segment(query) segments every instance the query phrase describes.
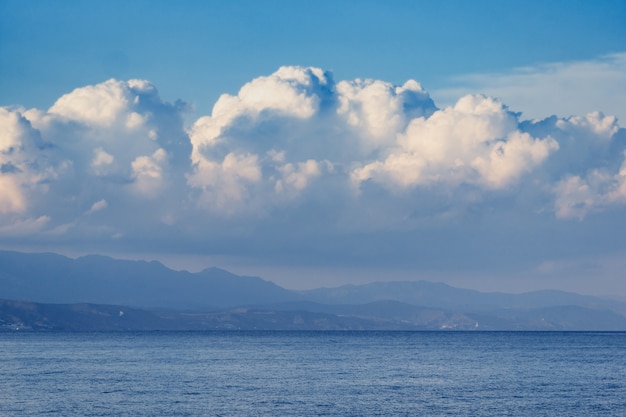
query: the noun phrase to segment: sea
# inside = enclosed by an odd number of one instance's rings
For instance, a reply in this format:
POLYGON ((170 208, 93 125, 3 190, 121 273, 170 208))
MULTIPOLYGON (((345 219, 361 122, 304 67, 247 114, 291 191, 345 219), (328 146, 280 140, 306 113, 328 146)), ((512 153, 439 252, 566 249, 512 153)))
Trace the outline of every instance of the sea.
POLYGON ((576 332, 176 332, 45 333, 16 331, 0 333, 0 416, 494 416, 626 416, 626 333, 576 332))

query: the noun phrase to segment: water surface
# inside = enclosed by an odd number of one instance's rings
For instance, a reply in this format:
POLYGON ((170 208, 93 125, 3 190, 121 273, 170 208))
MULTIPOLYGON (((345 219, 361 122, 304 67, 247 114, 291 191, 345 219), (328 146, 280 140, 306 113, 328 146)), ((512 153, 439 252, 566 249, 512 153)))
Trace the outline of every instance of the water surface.
POLYGON ((488 332, 179 332, 96 333, 14 333, 0 333, 0 416, 37 416, 41 415, 80 416, 445 416, 626 416, 626 333, 488 332))

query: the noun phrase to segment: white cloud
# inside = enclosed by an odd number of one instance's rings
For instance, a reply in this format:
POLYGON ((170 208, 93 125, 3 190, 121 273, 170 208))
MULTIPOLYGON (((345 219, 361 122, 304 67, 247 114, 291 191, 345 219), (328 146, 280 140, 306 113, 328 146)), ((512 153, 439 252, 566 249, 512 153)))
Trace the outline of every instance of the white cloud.
POLYGON ((58 99, 48 112, 50 114, 67 120, 76 121, 86 124, 108 126, 114 121, 128 104, 128 90, 125 83, 112 79, 102 84, 78 88, 58 99))
MULTIPOLYGON (((370 181, 386 189, 403 204, 403 195, 436 186, 438 192, 449 196, 443 205, 464 203, 458 200, 467 197, 476 202, 476 193, 453 193, 460 187, 475 187, 486 192, 509 191, 524 181, 533 182, 539 201, 554 196, 554 213, 560 218, 584 216, 590 211, 563 207, 582 207, 568 190, 576 189, 568 181, 590 170, 615 170, 615 166, 604 166, 620 129, 616 118, 597 112, 565 118, 551 117, 533 122, 526 122, 499 100, 481 95, 463 96, 452 106, 439 110, 418 83, 411 80, 399 87, 379 80, 334 81, 332 75, 316 68, 282 67, 272 75, 258 78, 244 85, 236 96, 222 95, 210 116, 200 118, 189 131, 192 146, 192 171, 188 178, 188 186, 199 189, 202 206, 214 212, 260 214, 286 201, 279 197, 289 191, 290 197, 315 198, 310 193, 329 192, 332 183, 345 200, 367 198, 363 192, 374 192, 362 186, 370 181), (348 190, 354 185, 361 190, 360 198, 348 190), (325 184, 320 188, 313 187, 315 183, 325 184)), ((602 204, 593 203, 594 210, 601 210, 621 204, 621 199, 605 197, 602 204)))
MULTIPOLYGON (((46 182, 55 178, 57 173, 54 168, 49 165, 48 158, 45 151, 41 151, 41 140, 39 136, 39 132, 32 128, 28 120, 23 117, 21 110, 13 110, 0 107, 0 213, 20 213, 25 212, 29 205, 29 194, 45 193, 47 189, 46 182)), ((58 168, 63 169, 63 163, 58 168)))
POLYGON ((190 134, 193 150, 192 160, 196 162, 201 157, 199 154, 203 146, 215 145, 222 138, 230 124, 235 122, 239 118, 248 118, 254 123, 265 117, 282 116, 304 119, 310 118, 319 108, 321 98, 319 93, 329 82, 325 73, 317 68, 288 67, 282 67, 272 75, 257 78, 242 87, 237 96, 225 94, 220 97, 213 108, 212 115, 203 117, 195 122, 190 134))
POLYGON ((263 112, 273 111, 277 113, 300 118, 308 118, 319 109, 320 97, 314 93, 321 86, 327 85, 328 81, 324 72, 316 68, 288 67, 281 67, 272 75, 258 78, 248 83, 241 88, 237 97, 222 96, 215 106, 214 111, 218 116, 223 111, 230 112, 234 106, 239 112, 247 113, 254 117, 259 115, 263 112), (234 104, 232 100, 237 100, 234 104))
POLYGON ((0 213, 8 213, 25 211, 26 203, 21 189, 16 179, 4 174, 0 175, 0 213))
POLYGON ((581 220, 591 212, 603 210, 611 206, 626 204, 626 153, 624 161, 617 171, 613 173, 605 168, 592 169, 586 176, 569 176, 558 182, 554 188, 555 196, 555 210, 557 218, 577 218, 581 220))
POLYGON ((433 113, 435 107, 427 92, 415 80, 409 80, 402 86, 395 86, 389 83, 377 80, 362 80, 358 79, 353 81, 342 81, 337 84, 337 94, 339 101, 337 113, 345 118, 347 124, 358 129, 361 136, 361 140, 368 151, 393 144, 397 133, 403 130, 412 118, 427 117, 433 113))
POLYGON ((434 250, 450 254, 485 232, 495 239, 517 233, 526 226, 539 233, 562 224, 583 228, 600 216, 620 216, 626 205, 626 134, 615 118, 596 111, 562 118, 549 114, 530 122, 508 108, 506 101, 482 95, 465 95, 440 110, 415 80, 397 86, 381 80, 334 80, 332 74, 317 68, 283 67, 274 73, 251 80, 234 95, 222 95, 210 115, 201 117, 185 130, 183 120, 184 105, 163 101, 155 87, 145 80, 111 81, 76 89, 59 99, 49 110, 0 108, 0 231, 0 243, 12 237, 38 236, 51 241, 89 241, 165 248, 173 244, 182 251, 224 251, 231 255, 254 252, 260 255, 305 257, 314 252, 323 262, 354 260, 389 262, 430 262, 434 250))
POLYGON ((131 80, 127 82, 111 79, 100 84, 78 88, 58 99, 48 111, 50 115, 69 121, 76 122, 92 126, 104 126, 110 128, 116 123, 123 123, 130 129, 136 128, 145 122, 143 116, 135 112, 128 113, 129 108, 135 107, 139 104, 141 96, 148 96, 156 94, 156 90, 153 85, 143 80, 131 80))
POLYGON ((567 131, 579 131, 583 134, 587 132, 595 137, 595 138, 610 141, 619 129, 616 117, 611 115, 607 116, 600 112, 595 111, 583 116, 572 116, 564 119, 558 120, 556 126, 562 130, 567 131))
POLYGON ((398 134, 397 144, 385 159, 375 161, 355 170, 351 176, 358 182, 371 179, 391 188, 399 187, 403 188, 436 183, 445 185, 474 184, 494 189, 503 188, 545 160, 549 154, 559 149, 557 142, 553 138, 537 139, 519 131, 517 116, 506 109, 499 101, 482 96, 464 96, 452 107, 437 111, 428 118, 420 117, 412 120, 405 132, 398 134))
POLYGON ((231 152, 226 155, 222 161, 200 160, 194 165, 194 173, 189 178, 189 184, 193 187, 201 188, 205 194, 201 197, 202 206, 211 210, 217 210, 230 214, 245 208, 249 196, 248 185, 258 183, 262 177, 257 155, 249 154, 239 154, 231 152))
POLYGON ((106 175, 109 166, 113 163, 115 159, 112 155, 108 153, 101 147, 96 147, 93 152, 93 158, 91 164, 92 169, 96 175, 106 175))
POLYGON ((167 162, 167 154, 162 148, 158 148, 151 156, 138 156, 131 164, 134 180, 133 187, 141 194, 152 197, 156 196, 162 188, 164 184, 163 171, 165 170, 167 162))
POLYGON ((321 175, 322 170, 321 164, 313 160, 308 160, 305 162, 301 162, 296 164, 288 163, 278 168, 283 176, 282 179, 277 180, 275 186, 275 190, 280 193, 285 192, 289 189, 297 191, 305 189, 311 182, 321 175))
POLYGON ((320 113, 320 107, 335 86, 331 76, 318 68, 282 67, 270 76, 260 77, 244 85, 236 96, 222 95, 214 107, 211 116, 205 116, 196 121, 190 130, 189 135, 193 148, 191 158, 194 170, 189 177, 189 186, 202 189, 204 195, 201 199, 205 207, 231 214, 240 210, 245 206, 249 208, 266 204, 261 201, 250 201, 256 197, 274 189, 277 193, 283 191, 285 183, 302 190, 308 182, 301 169, 297 179, 293 167, 310 167, 318 163, 310 158, 304 161, 284 161, 285 149, 275 149, 279 147, 299 148, 302 141, 311 140, 307 122, 320 113), (283 160, 279 162, 271 156, 266 157, 270 152, 281 153, 283 160), (276 179, 276 175, 282 176, 287 175, 285 179, 276 179))
POLYGON ((0 225, 0 235, 7 237, 20 237, 24 236, 35 235, 43 230, 50 220, 49 216, 41 216, 37 218, 26 218, 13 220, 0 225))
POLYGON ((135 112, 131 112, 127 117, 125 125, 128 129, 137 129, 144 125, 146 121, 146 117, 139 114, 139 113, 135 112))
POLYGON ((94 203, 88 211, 87 214, 90 214, 103 210, 108 207, 108 204, 106 200, 102 199, 94 203))
POLYGON ((445 104, 453 102, 462 95, 473 93, 481 93, 500 98, 508 104, 513 110, 522 112, 525 118, 541 119, 553 114, 562 117, 585 114, 600 111, 606 114, 617 116, 622 122, 626 119, 626 53, 616 53, 603 56, 597 59, 582 61, 549 63, 518 68, 508 72, 467 75, 450 80, 456 87, 443 88, 432 92, 433 97, 445 104))
MULTIPOLYGON (((185 193, 185 173, 188 169, 188 163, 181 166, 179 158, 188 161, 189 153, 177 155, 175 171, 170 162, 169 153, 191 148, 182 123, 183 105, 167 103, 161 99, 155 87, 146 81, 138 80, 122 81, 110 80, 100 84, 79 88, 61 97, 48 111, 0 108, 0 167, 0 213, 5 213, 7 218, 0 217, 0 224, 14 224, 18 219, 7 215, 20 215, 22 219, 35 218, 49 218, 44 227, 50 227, 46 234, 65 234, 73 229, 62 225, 73 225, 93 200, 113 202, 119 210, 136 211, 137 198, 153 198, 156 194, 169 191, 174 195, 185 193), (124 190, 131 190, 132 200, 124 190)), ((119 225, 123 218, 116 211, 108 215, 84 220, 76 229, 92 227, 89 222, 104 221, 119 225)), ((92 213, 103 208, 94 204, 88 212, 92 213)), ((129 217, 127 221, 132 225, 138 221, 129 217)), ((162 205, 164 210, 176 201, 162 205)))
POLYGON ((189 176, 189 185, 211 195, 201 200, 215 208, 231 213, 237 210, 232 206, 245 204, 249 207, 265 207, 285 201, 282 197, 288 190, 290 197, 305 192, 314 184, 331 174, 335 177, 332 181, 344 181, 348 188, 349 166, 360 163, 360 159, 386 150, 413 117, 430 116, 435 109, 434 103, 418 83, 411 80, 400 86, 376 80, 334 81, 331 74, 318 68, 282 67, 272 75, 257 78, 243 86, 236 96, 224 95, 217 102, 211 115, 198 119, 189 131, 192 148, 193 173, 189 176), (245 169, 226 169, 227 159, 245 162, 245 169))

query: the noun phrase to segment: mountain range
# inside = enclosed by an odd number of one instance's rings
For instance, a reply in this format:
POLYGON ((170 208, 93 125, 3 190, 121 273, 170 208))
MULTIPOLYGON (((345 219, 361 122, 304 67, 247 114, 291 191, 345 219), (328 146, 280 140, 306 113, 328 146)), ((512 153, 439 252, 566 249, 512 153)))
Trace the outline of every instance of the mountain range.
POLYGON ((379 282, 302 291, 289 290, 257 277, 240 276, 218 268, 211 268, 195 273, 171 270, 158 262, 121 260, 103 256, 92 255, 73 259, 52 253, 27 253, 0 250, 0 329, 65 330, 318 330, 581 330, 626 331, 626 303, 610 299, 560 291, 538 291, 519 294, 474 291, 426 281, 379 282))

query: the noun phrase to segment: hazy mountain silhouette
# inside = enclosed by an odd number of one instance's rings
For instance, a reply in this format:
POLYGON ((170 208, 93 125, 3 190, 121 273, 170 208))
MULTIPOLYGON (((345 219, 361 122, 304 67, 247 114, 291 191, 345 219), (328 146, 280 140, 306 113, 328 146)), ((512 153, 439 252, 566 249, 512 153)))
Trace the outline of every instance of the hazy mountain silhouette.
POLYGON ((124 305, 133 307, 202 310, 221 308, 240 305, 261 304, 299 300, 303 297, 260 278, 239 276, 217 268, 210 268, 197 273, 170 270, 158 262, 118 260, 102 256, 85 256, 74 260, 63 256, 52 254, 34 254, 0 251, 0 298, 50 303, 88 303, 124 305))
POLYGON ((521 294, 489 293, 451 287, 445 284, 422 281, 384 282, 293 292, 261 278, 239 276, 218 268, 210 268, 197 273, 171 270, 158 262, 118 260, 102 256, 87 256, 75 259, 49 253, 31 254, 0 250, 0 301, 0 329, 24 328, 62 330, 133 330, 290 329, 325 329, 436 330, 447 329, 470 330, 626 330, 626 304, 614 300, 559 291, 538 291, 521 294))
POLYGON ((443 283, 436 283, 425 281, 400 281, 396 282, 378 282, 361 285, 346 285, 334 288, 323 288, 299 292, 311 301, 329 304, 359 304, 390 300, 421 306, 454 309, 470 309, 475 310, 505 308, 537 308, 555 306, 576 305, 588 307, 615 306, 623 306, 623 303, 602 298, 561 291, 549 290, 536 291, 519 294, 513 294, 498 292, 482 292, 474 290, 455 288, 443 283))

